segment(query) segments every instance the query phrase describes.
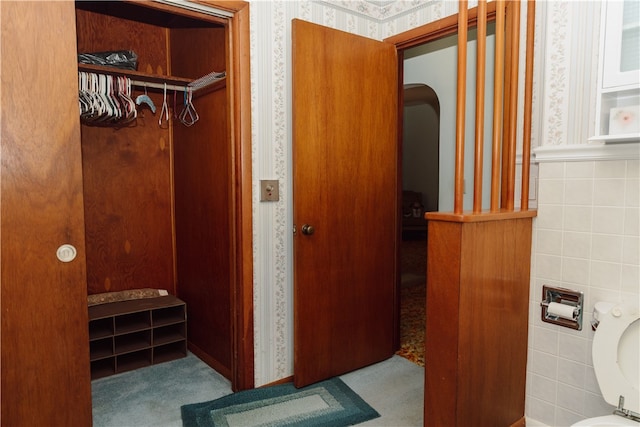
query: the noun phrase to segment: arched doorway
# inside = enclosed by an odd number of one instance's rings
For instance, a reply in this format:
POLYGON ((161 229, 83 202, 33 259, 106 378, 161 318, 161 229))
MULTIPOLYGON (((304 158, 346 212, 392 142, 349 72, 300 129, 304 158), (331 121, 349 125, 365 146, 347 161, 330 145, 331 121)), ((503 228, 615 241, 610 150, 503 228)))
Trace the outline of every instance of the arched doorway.
POLYGON ((435 90, 424 84, 406 84, 404 88, 404 97, 402 155, 402 194, 401 221, 402 237, 399 247, 400 271, 400 347, 398 354, 424 367, 424 344, 426 277, 426 248, 427 230, 424 211, 438 211, 439 171, 439 149, 440 105, 435 90))

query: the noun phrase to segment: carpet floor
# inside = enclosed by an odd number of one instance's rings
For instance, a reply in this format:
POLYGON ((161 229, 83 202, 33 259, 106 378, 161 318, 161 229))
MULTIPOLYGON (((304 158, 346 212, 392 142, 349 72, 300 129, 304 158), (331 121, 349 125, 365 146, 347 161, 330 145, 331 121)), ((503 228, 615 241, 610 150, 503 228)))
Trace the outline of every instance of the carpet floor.
MULTIPOLYGON (((232 393, 229 382, 191 353, 184 358, 92 381, 93 415, 93 427, 182 427, 180 411, 182 405, 212 400, 232 393)), ((381 417, 359 424, 363 426, 376 426, 417 427, 423 425, 424 369, 398 355, 387 360, 341 376, 342 381, 346 384, 379 413, 381 417)))
MULTIPOLYGON (((424 372, 424 354, 426 245, 424 240, 404 240, 401 257, 403 281, 401 296, 401 348, 393 358, 342 376, 342 380, 380 413, 381 417, 361 424, 368 426, 423 426, 424 372)), ((181 405, 212 400, 232 393, 229 381, 210 368, 194 355, 190 354, 182 359, 92 381, 93 415, 93 426, 98 427, 181 427, 180 410, 181 405)))
POLYGON ((403 240, 401 250, 401 272, 402 278, 400 320, 400 349, 395 353, 420 366, 424 367, 425 332, 426 318, 426 240, 403 240))
POLYGON ((421 367, 425 367, 424 356, 425 343, 426 301, 426 286, 423 284, 402 288, 401 291, 401 313, 400 317, 401 325, 400 335, 401 347, 396 354, 407 359, 421 367))

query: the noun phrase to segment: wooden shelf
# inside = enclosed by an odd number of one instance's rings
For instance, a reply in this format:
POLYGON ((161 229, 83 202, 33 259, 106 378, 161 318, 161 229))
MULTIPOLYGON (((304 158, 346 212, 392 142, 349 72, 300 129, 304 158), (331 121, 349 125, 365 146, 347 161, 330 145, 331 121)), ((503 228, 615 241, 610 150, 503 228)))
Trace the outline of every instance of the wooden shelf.
POLYGON ((105 66, 80 63, 78 65, 78 71, 90 72, 100 74, 105 74, 129 77, 130 79, 137 80, 146 81, 150 83, 165 83, 173 85, 185 86, 191 83, 192 79, 183 78, 171 76, 151 74, 133 70, 122 69, 115 67, 111 67, 105 66))
MULTIPOLYGON (((116 67, 112 67, 90 64, 78 63, 78 71, 85 72, 118 76, 122 76, 130 78, 135 86, 144 87, 150 90, 162 90, 161 86, 166 84, 168 90, 183 89, 195 80, 174 76, 150 74, 134 70, 121 69, 116 67)), ((198 90, 201 94, 215 91, 222 88, 226 87, 226 77, 223 77, 218 80, 198 90)))
POLYGON ((183 357, 187 355, 186 330, 186 303, 171 295, 162 297, 116 302, 89 307, 89 326, 91 371, 92 379, 99 378, 183 357))

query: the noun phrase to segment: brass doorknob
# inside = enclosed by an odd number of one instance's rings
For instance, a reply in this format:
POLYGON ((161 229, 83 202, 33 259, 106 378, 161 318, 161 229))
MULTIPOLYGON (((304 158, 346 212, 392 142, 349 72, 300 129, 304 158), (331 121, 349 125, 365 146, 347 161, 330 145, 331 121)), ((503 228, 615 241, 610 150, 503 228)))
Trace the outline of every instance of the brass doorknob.
POLYGON ((302 233, 305 235, 310 235, 314 234, 315 230, 315 229, 312 225, 306 224, 305 223, 302 227, 302 233))

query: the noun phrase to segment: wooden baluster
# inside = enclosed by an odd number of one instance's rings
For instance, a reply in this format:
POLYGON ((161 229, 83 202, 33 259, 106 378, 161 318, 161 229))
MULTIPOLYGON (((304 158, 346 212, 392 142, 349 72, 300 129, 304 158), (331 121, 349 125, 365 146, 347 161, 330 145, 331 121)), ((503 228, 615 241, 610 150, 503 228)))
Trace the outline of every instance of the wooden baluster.
POLYGON ((525 78, 524 118, 522 164, 521 211, 528 210, 529 190, 530 162, 532 115, 532 94, 533 68, 535 29, 535 0, 529 0, 527 6, 527 26, 525 78))
POLYGON ((515 174, 516 142, 516 136, 518 84, 519 40, 520 20, 520 1, 512 1, 508 3, 507 26, 507 75, 505 99, 506 106, 504 120, 505 118, 505 138, 503 144, 503 185, 502 189, 503 195, 502 199, 503 201, 502 207, 507 211, 513 211, 514 207, 515 174))
POLYGON ((493 114, 492 153, 491 203, 490 204, 490 212, 499 212, 500 182, 500 158, 502 135, 502 123, 504 80, 505 32, 505 4, 504 0, 498 0, 496 3, 496 27, 495 46, 494 73, 494 91, 493 114))
POLYGON ((475 130, 475 147, 474 170, 474 193, 473 210, 474 214, 480 213, 482 209, 483 162, 484 138, 484 118, 486 63, 487 14, 487 9, 486 0, 479 0, 477 11, 477 50, 476 73, 476 107, 475 130))
POLYGON ((457 70, 457 87, 456 110, 456 142, 455 165, 455 177, 454 214, 462 214, 463 210, 464 174, 464 154, 465 132, 466 73, 467 51, 467 38, 468 24, 467 19, 468 13, 466 0, 459 1, 458 25, 458 47, 457 70))

